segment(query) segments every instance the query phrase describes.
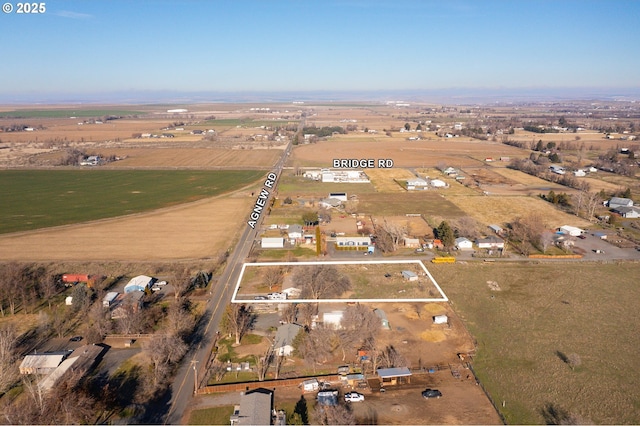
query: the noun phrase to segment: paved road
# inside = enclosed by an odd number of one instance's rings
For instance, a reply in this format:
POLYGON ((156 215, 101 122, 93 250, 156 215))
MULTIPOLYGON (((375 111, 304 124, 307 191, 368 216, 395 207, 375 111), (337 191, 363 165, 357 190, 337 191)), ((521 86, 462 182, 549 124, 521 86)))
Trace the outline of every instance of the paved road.
MULTIPOLYGON (((244 230, 235 248, 227 260, 227 265, 216 286, 212 289, 210 299, 206 306, 206 310, 198 326, 196 335, 203 336, 202 340, 192 347, 183 360, 172 385, 168 411, 164 419, 164 424, 182 424, 184 413, 194 393, 196 376, 201 387, 207 363, 215 342, 217 329, 225 309, 231 298, 232 292, 239 278, 242 266, 252 247, 265 214, 263 214, 254 229, 247 225, 244 230)), ((277 176, 273 188, 276 188, 284 165, 293 145, 289 144, 276 164, 273 171, 277 176)))

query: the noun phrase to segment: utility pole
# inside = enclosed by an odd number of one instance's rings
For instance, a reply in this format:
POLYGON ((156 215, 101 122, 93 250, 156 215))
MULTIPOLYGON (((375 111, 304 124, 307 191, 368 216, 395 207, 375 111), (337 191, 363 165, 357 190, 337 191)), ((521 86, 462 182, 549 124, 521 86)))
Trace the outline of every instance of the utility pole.
POLYGON ((197 372, 197 368, 196 368, 198 361, 194 359, 190 361, 193 368, 194 374, 194 394, 198 393, 197 392, 198 387, 197 372))

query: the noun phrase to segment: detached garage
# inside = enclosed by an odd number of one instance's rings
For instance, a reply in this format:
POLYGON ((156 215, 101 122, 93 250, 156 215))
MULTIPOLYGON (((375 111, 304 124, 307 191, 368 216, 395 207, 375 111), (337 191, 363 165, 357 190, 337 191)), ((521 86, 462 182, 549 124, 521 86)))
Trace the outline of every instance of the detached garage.
POLYGON ((284 248, 284 238, 280 237, 263 237, 261 240, 261 246, 263 249, 266 248, 284 248))
POLYGON ((154 278, 145 275, 141 275, 135 277, 130 280, 128 284, 124 288, 124 293, 129 293, 139 291, 144 292, 147 288, 151 288, 152 284, 153 284, 154 278))

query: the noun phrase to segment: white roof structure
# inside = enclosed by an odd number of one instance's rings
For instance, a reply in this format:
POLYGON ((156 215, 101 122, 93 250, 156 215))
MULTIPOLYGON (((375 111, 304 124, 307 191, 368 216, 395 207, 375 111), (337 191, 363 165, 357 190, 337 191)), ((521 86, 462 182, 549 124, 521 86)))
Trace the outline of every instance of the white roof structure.
POLYGON ((284 238, 280 237, 263 237, 261 240, 261 247, 264 248, 283 248, 284 246, 284 238))
POLYGON ((20 374, 48 374, 55 370, 59 366, 68 354, 54 353, 44 353, 42 354, 32 354, 25 356, 19 367, 20 374))
POLYGON ((124 288, 124 293, 128 293, 136 291, 145 291, 146 288, 151 286, 153 278, 145 275, 140 275, 131 279, 128 284, 124 288))
POLYGON ((71 357, 65 360, 50 374, 40 382, 38 383, 38 387, 43 391, 49 391, 55 384, 73 365, 80 357, 76 356, 75 357, 71 357))
POLYGON ((436 187, 445 187, 448 185, 443 181, 438 179, 434 179, 430 181, 431 186, 436 187))

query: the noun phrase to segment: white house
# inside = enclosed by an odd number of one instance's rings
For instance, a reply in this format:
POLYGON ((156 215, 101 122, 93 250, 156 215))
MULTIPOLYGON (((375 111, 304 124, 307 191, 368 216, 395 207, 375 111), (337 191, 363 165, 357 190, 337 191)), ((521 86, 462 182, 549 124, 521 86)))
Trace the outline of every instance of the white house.
POLYGON ((573 172, 575 177, 582 177, 586 176, 586 172, 584 170, 580 169, 577 170, 573 172))
POLYGON ((613 197, 608 201, 607 205, 609 208, 626 207, 631 207, 634 205, 633 200, 626 198, 617 197, 613 197))
POLYGON ((448 318, 447 315, 437 315, 432 317, 434 325, 435 324, 445 324, 448 322, 448 318))
POLYGON ((303 237, 303 229, 302 225, 296 224, 292 225, 289 226, 287 233, 288 237, 292 244, 294 244, 297 240, 301 240, 303 237))
POLYGON ((408 190, 424 189, 428 186, 428 182, 424 179, 417 177, 419 178, 413 178, 406 181, 408 190))
POLYGON ((620 214, 622 217, 627 218, 640 218, 640 208, 633 206, 631 207, 617 207, 613 209, 614 212, 620 214))
POLYGON ((278 356, 290 356, 293 352, 294 349, 292 345, 294 340, 300 331, 304 328, 297 324, 285 324, 278 327, 274 340, 274 350, 278 356))
POLYGON ((443 188, 447 187, 447 185, 444 181, 437 179, 432 179, 430 182, 431 186, 435 187, 436 188, 443 188))
POLYGON ((494 236, 489 236, 489 237, 477 239, 476 244, 479 248, 484 249, 482 248, 491 249, 499 249, 497 248, 504 249, 504 242, 501 238, 494 236))
POLYGON ((460 250, 465 250, 472 249, 473 247, 473 242, 468 239, 464 237, 460 237, 455 239, 455 246, 460 250))
POLYGON ((405 247, 414 248, 419 248, 420 246, 420 242, 418 238, 413 238, 405 237, 404 239, 404 243, 405 247))
POLYGON ((280 237, 263 237, 261 240, 261 247, 264 248, 284 248, 284 238, 280 237))
POLYGON ((360 237, 356 236, 336 236, 336 246, 341 247, 355 246, 362 247, 366 247, 371 245, 371 238, 367 236, 360 237))

